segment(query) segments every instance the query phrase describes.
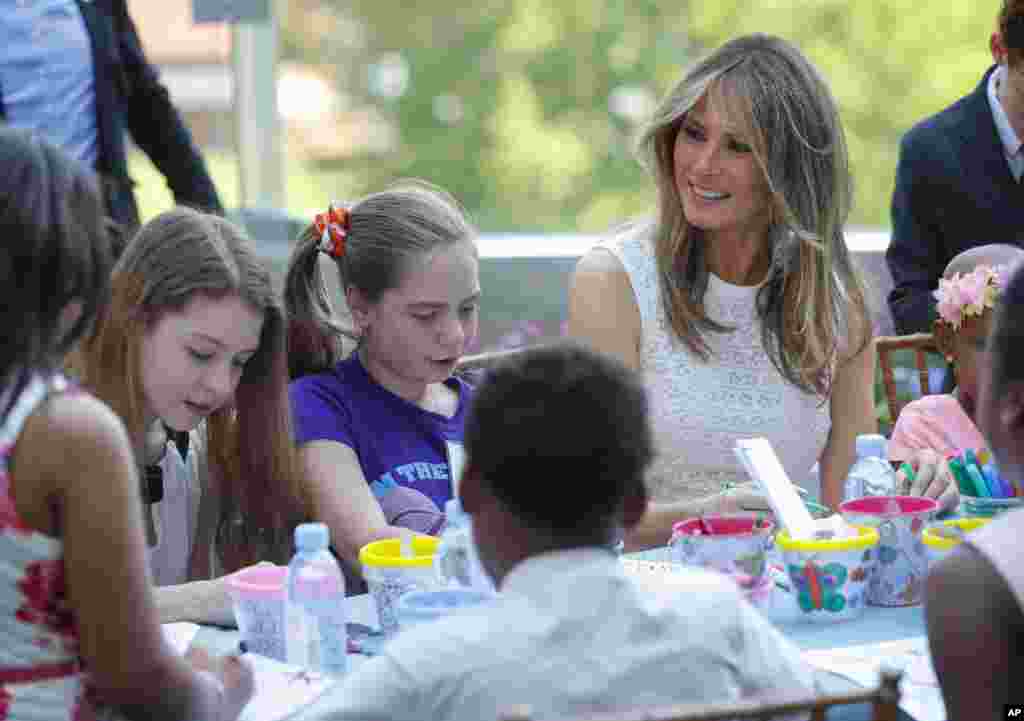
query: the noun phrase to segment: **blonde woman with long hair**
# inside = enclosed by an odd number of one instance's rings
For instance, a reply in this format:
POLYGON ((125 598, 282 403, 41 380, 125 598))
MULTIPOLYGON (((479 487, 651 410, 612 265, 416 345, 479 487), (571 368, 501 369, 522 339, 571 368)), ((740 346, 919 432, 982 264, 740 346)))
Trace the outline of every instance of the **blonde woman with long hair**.
POLYGON ((753 35, 731 40, 694 65, 662 101, 638 145, 657 186, 658 204, 654 218, 630 225, 587 254, 576 267, 570 293, 570 334, 614 355, 642 373, 649 392, 659 454, 650 476, 655 504, 630 544, 664 543, 672 521, 685 516, 765 507, 763 499, 743 486, 744 475, 731 450, 737 438, 767 436, 793 480, 808 487, 813 465, 820 464, 820 498, 833 508, 841 499, 842 481, 853 459, 856 434, 875 431, 872 332, 862 283, 854 269, 842 234, 852 198, 846 144, 836 105, 822 77, 797 48, 777 37, 753 35))
POLYGON ((293 525, 305 516, 306 505, 291 434, 284 316, 268 272, 239 228, 222 218, 186 208, 169 210, 148 222, 130 242, 113 270, 111 303, 71 366, 84 386, 118 412, 128 430, 142 476, 151 571, 158 586, 157 601, 162 621, 187 620, 232 623, 231 607, 222 574, 259 561, 288 562, 293 525))

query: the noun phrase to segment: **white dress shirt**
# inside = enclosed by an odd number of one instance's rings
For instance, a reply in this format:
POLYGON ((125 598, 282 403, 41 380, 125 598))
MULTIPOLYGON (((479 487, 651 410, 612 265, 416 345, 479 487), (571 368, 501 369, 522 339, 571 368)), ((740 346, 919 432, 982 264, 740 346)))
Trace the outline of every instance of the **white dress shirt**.
POLYGON ((1003 145, 1005 154, 1012 174, 1019 183, 1024 172, 1024 152, 1021 148, 1022 144, 1010 122, 998 96, 999 84, 1005 80, 1006 66, 1000 65, 990 75, 987 90, 988 98, 997 130, 1003 145))
POLYGON ((496 601, 402 632, 381 653, 353 670, 335 696, 339 703, 320 717, 324 719, 471 721, 499 718, 499 712, 528 703, 537 714, 555 716, 693 702, 724 702, 766 692, 812 693, 814 672, 802 661, 799 651, 740 596, 732 581, 696 568, 647 583, 627 576, 617 558, 607 551, 592 549, 545 554, 523 561, 510 572, 496 601))

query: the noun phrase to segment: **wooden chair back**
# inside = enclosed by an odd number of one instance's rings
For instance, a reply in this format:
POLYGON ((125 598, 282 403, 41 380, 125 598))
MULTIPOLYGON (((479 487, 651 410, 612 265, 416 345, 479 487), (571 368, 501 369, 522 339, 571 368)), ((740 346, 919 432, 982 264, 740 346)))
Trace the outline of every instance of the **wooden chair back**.
POLYGON ((902 399, 898 396, 894 374, 892 354, 897 351, 912 351, 920 382, 921 394, 930 393, 928 354, 941 355, 932 333, 917 333, 903 336, 882 336, 875 339, 876 351, 883 382, 883 386, 891 421, 894 424, 907 400, 902 399))
MULTIPOLYGON (((875 688, 854 691, 850 693, 815 697, 749 700, 719 704, 690 704, 656 709, 652 708, 620 712, 611 712, 559 719, 557 721, 735 721, 751 719, 766 720, 810 714, 811 721, 824 721, 828 710, 835 707, 869 703, 872 707, 872 721, 897 721, 899 716, 900 680, 902 672, 886 668, 882 671, 879 685, 875 688)), ((501 716, 499 721, 556 721, 532 715, 528 707, 519 707, 501 716)))

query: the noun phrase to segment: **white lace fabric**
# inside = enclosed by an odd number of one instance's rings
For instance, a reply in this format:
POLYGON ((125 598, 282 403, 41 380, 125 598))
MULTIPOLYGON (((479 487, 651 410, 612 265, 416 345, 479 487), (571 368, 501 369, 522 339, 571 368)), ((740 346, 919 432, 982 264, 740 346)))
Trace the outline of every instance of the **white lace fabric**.
POLYGON ((725 481, 745 481, 746 475, 732 452, 738 438, 765 437, 770 441, 792 481, 818 496, 820 491, 810 472, 825 446, 830 428, 830 405, 815 395, 806 393, 784 380, 764 350, 755 309, 757 287, 734 286, 711 274, 704 301, 709 318, 736 330, 724 333, 706 332, 711 355, 707 363, 691 353, 671 328, 661 301, 649 226, 633 228, 600 244, 619 260, 629 277, 641 317, 641 373, 648 391, 657 456, 648 476, 653 499, 657 501, 690 499, 718 492, 725 481))

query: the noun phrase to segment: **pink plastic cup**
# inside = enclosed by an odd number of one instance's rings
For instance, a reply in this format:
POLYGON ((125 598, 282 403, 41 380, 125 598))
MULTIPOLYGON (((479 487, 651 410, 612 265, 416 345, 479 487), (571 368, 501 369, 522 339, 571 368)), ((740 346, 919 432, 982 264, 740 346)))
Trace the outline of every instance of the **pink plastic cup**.
POLYGON ((745 589, 756 589, 765 581, 767 566, 767 554, 772 544, 773 524, 752 514, 729 514, 690 519, 675 523, 670 543, 674 560, 679 563, 713 569, 731 576, 745 589))
POLYGON ((867 600, 871 605, 888 606, 906 606, 919 604, 923 599, 924 581, 928 567, 928 554, 921 540, 921 530, 938 513, 939 505, 935 499, 911 496, 876 496, 855 499, 842 503, 839 508, 844 519, 851 524, 876 528, 879 534, 878 554, 868 586, 867 600))
POLYGON ((241 636, 249 651, 281 661, 286 663, 285 618, 286 585, 288 570, 287 566, 268 565, 250 566, 229 576, 227 582, 233 605, 234 614, 241 636))

